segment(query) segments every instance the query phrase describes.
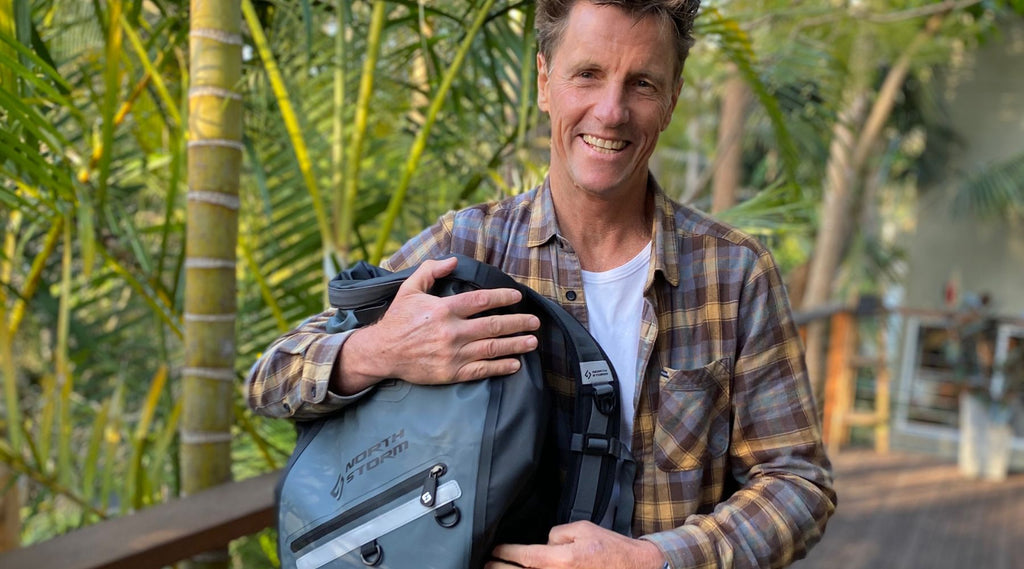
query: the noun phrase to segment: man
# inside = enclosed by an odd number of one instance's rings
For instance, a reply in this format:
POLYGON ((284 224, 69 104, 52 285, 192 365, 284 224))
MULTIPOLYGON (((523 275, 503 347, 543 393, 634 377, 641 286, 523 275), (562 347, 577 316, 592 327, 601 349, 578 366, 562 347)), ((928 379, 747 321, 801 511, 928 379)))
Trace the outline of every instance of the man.
POLYGON ((338 409, 384 378, 397 377, 420 384, 464 381, 510 373, 518 367, 517 355, 535 349, 538 320, 532 315, 469 316, 518 301, 516 291, 487 289, 439 299, 425 293, 433 282, 453 269, 454 261, 429 261, 459 252, 494 265, 562 305, 584 323, 610 353, 622 381, 625 437, 637 462, 632 539, 583 521, 553 528, 547 545, 498 545, 487 568, 520 567, 635 568, 781 567, 800 557, 818 540, 836 503, 799 342, 779 274, 769 253, 754 239, 669 200, 648 172, 648 161, 660 134, 668 125, 680 91, 698 0, 537 0, 539 107, 550 116, 552 130, 550 172, 542 186, 519 196, 449 214, 401 248, 385 265, 393 270, 424 263, 404 285, 379 323, 342 336, 323 334, 324 312, 276 342, 254 368, 250 382, 250 405, 259 412, 276 416, 307 416, 338 409))

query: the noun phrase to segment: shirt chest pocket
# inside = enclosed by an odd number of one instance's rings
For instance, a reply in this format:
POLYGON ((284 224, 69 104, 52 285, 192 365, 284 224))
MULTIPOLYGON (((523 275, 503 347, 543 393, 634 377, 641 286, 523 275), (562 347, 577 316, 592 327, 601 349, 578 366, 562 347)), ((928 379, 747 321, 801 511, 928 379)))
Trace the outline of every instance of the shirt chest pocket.
POLYGON ((730 370, 727 360, 719 360, 701 368, 685 370, 662 369, 660 397, 654 436, 654 457, 658 468, 664 471, 692 470, 709 464, 711 459, 722 456, 728 448, 729 438, 729 414, 723 386, 728 385, 730 370))

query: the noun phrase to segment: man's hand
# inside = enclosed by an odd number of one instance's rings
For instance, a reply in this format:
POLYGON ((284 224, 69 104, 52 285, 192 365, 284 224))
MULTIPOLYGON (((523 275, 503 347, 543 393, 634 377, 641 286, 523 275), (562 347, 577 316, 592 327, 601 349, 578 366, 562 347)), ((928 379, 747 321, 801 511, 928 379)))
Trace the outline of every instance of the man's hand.
POLYGON ((472 291, 447 297, 438 297, 428 294, 435 281, 451 273, 458 263, 455 258, 438 261, 426 261, 403 283, 386 313, 377 323, 355 331, 342 347, 332 380, 332 390, 340 394, 355 393, 386 378, 399 378, 412 383, 427 384, 454 383, 513 373, 521 366, 516 356, 537 348, 537 338, 527 333, 538 329, 541 323, 536 316, 528 314, 507 314, 470 318, 485 311, 510 306, 521 300, 521 293, 513 289, 489 289, 472 291))
POLYGON ((500 561, 487 562, 485 569, 512 569, 518 567, 541 569, 661 569, 666 561, 659 549, 651 542, 629 538, 588 522, 575 522, 555 527, 550 531, 548 545, 499 545, 491 554, 500 561))

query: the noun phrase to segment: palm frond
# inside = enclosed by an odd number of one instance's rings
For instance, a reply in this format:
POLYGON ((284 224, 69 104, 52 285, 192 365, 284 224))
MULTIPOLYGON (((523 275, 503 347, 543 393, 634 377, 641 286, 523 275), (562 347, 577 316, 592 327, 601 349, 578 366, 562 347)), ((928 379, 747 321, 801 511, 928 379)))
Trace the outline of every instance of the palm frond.
POLYGON ((1000 218, 1011 219, 1024 217, 1024 153, 995 163, 979 167, 969 173, 959 185, 952 203, 954 216, 972 215, 984 218, 1000 218))
POLYGON ((724 15, 714 6, 705 6, 702 10, 699 29, 701 34, 715 38, 718 46, 729 60, 733 62, 763 107, 773 126, 776 134, 776 141, 784 166, 793 189, 799 190, 799 178, 797 174, 799 163, 799 155, 778 101, 762 79, 754 49, 750 37, 737 21, 724 15))

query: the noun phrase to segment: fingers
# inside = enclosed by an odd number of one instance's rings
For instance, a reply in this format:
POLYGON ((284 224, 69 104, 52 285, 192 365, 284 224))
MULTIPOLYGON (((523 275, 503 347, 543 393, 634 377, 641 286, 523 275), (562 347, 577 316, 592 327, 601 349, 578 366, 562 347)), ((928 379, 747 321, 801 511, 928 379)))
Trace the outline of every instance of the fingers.
MULTIPOLYGON (((519 334, 532 333, 540 328, 540 320, 535 314, 503 314, 465 320, 463 328, 460 332, 468 341, 474 341, 480 339, 502 339, 519 334)), ((481 352, 485 357, 495 357, 519 352, 498 350, 493 353, 481 352)), ((490 347, 499 348, 507 347, 501 343, 490 347)), ((478 348, 486 348, 489 346, 478 346, 478 348)))
POLYGON ((522 300, 522 294, 517 290, 509 288, 499 288, 495 289, 482 289, 461 293, 447 298, 452 304, 453 314, 463 318, 468 318, 487 311, 511 306, 522 300))
MULTIPOLYGON (((467 292, 448 297, 453 315, 462 318, 468 318, 487 311, 511 306, 522 300, 522 295, 519 291, 509 288, 499 288, 497 289, 484 289, 467 292)), ((452 273, 457 265, 457 258, 452 257, 446 259, 424 261, 406 280, 399 289, 399 294, 410 294, 416 292, 428 292, 438 280, 452 273)))
POLYGON ((533 568, 564 567, 566 559, 558 549, 543 545, 528 545, 504 544, 498 546, 493 550, 492 555, 503 563, 508 563, 512 565, 495 565, 495 567, 520 567, 533 568))
POLYGON ((518 356, 536 349, 538 341, 531 333, 540 328, 540 320, 536 315, 517 313, 477 315, 516 304, 523 298, 519 291, 511 288, 476 290, 441 298, 428 293, 438 280, 450 274, 458 264, 455 257, 438 261, 425 261, 404 282, 384 316, 372 326, 381 364, 365 377, 373 378, 382 373, 416 383, 433 384, 475 380, 490 377, 498 377, 515 373, 521 366, 518 356))
POLYGON ((538 338, 528 333, 537 329, 541 323, 535 315, 513 314, 467 320, 460 322, 465 328, 461 335, 464 343, 459 350, 457 360, 463 362, 453 378, 457 381, 466 381, 507 375, 517 372, 521 366, 520 360, 516 356, 532 351, 538 347, 538 338))
POLYGON ((522 567, 522 566, 495 559, 489 561, 485 564, 484 569, 518 569, 522 567))
POLYGON ((462 366, 450 380, 454 382, 471 381, 493 377, 500 377, 509 375, 518 371, 522 364, 518 358, 504 358, 497 360, 479 360, 468 363, 462 366))
POLYGON ((451 257, 446 259, 424 261, 402 284, 399 289, 399 294, 408 294, 416 292, 428 292, 437 280, 450 274, 457 267, 457 258, 451 257))
POLYGON ((578 521, 570 523, 554 526, 550 531, 548 537, 548 543, 551 545, 556 545, 572 543, 578 539, 596 530, 603 529, 588 521, 578 521))

